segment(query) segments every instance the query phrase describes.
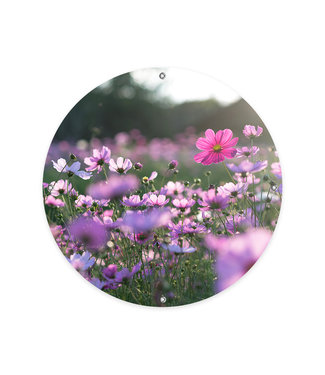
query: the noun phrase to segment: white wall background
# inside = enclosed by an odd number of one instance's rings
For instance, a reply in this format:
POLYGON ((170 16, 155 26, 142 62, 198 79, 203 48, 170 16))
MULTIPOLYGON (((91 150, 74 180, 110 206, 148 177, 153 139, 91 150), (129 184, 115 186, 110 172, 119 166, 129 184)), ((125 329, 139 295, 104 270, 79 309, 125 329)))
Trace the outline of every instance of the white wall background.
POLYGON ((187 1, 38 1, 32 0, 4 2, 0 14, 1 40, 1 225, 1 332, 0 369, 2 374, 155 374, 175 373, 190 374, 218 373, 224 375, 253 374, 324 374, 325 287, 324 204, 324 95, 325 75, 324 38, 325 26, 321 1, 187 1), (191 68, 215 76, 230 85, 250 103, 267 125, 279 150, 284 173, 285 196, 278 228, 265 254, 251 272, 233 287, 209 300, 191 306, 172 309, 157 309, 134 306, 106 296, 84 281, 61 256, 50 234, 43 211, 40 186, 44 160, 53 135, 61 121, 76 102, 93 88, 115 75, 139 68, 168 65, 191 68))

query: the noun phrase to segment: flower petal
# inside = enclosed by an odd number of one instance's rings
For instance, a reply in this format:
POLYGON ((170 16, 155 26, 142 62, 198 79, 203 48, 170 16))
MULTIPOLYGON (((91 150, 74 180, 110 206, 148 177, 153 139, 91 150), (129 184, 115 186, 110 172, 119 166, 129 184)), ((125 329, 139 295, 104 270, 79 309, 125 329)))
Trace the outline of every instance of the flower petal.
POLYGON ((123 159, 124 161, 123 157, 118 157, 116 163, 118 168, 123 168, 123 159))
POLYGON ((225 158, 222 153, 211 153, 211 157, 207 160, 205 160, 201 163, 204 165, 208 165, 214 163, 216 164, 223 161, 225 158), (206 164, 207 163, 209 164, 206 164))
POLYGON ((231 139, 225 143, 223 144, 223 148, 234 147, 237 143, 239 138, 238 137, 234 137, 236 138, 231 139))
POLYGON ((196 143, 196 147, 201 150, 212 150, 213 144, 208 140, 205 138, 200 137, 197 141, 196 143))
POLYGON ((194 156, 194 160, 198 163, 201 163, 203 159, 204 159, 212 152, 207 151, 203 151, 199 153, 194 156))
POLYGON ((115 161, 113 160, 115 159, 110 159, 109 163, 110 169, 111 170, 113 171, 117 169, 117 165, 115 161))
POLYGON ((81 164, 78 160, 77 162, 75 162, 69 167, 67 167, 67 170, 72 171, 70 172, 76 173, 80 168, 81 164))
POLYGON ((213 163, 218 163, 224 160, 224 155, 223 157, 222 153, 211 152, 206 158, 202 160, 202 164, 205 165, 209 165, 213 163))
POLYGON ((238 151, 234 148, 225 148, 227 149, 223 149, 222 152, 223 156, 225 156, 227 158, 234 158, 237 152, 238 151))
POLYGON ((213 145, 215 144, 215 134, 213 130, 212 129, 208 129, 205 131, 205 135, 209 143, 213 145))

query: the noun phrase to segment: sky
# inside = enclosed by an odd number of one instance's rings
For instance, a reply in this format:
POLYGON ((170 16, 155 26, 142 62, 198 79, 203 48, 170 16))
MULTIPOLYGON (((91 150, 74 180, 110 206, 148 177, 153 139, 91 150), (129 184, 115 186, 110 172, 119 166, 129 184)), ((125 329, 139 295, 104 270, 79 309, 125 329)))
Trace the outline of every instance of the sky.
POLYGON ((150 89, 153 89, 158 86, 160 95, 169 97, 173 102, 180 103, 185 101, 215 99, 225 105, 230 104, 240 99, 240 96, 234 91, 223 83, 212 77, 204 74, 195 72, 187 69, 173 68, 151 68, 136 71, 131 73, 134 80, 138 83, 150 89), (165 79, 158 78, 161 72, 165 73, 165 79))

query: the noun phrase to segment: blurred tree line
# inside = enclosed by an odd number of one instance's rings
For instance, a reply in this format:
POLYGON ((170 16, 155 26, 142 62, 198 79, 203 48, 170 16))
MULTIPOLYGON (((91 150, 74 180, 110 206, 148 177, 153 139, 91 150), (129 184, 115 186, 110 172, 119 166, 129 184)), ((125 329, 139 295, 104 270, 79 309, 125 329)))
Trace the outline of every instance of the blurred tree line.
MULTIPOLYGON (((158 137, 165 137, 172 138, 177 133, 181 132, 190 126, 195 127, 199 133, 208 128, 218 129, 231 128, 236 136, 240 136, 244 124, 263 125, 262 121, 245 101, 241 100, 228 106, 223 106, 214 99, 179 103, 173 103, 167 98, 161 97, 157 89, 149 89, 135 82, 131 74, 127 73, 117 77, 98 87, 81 99, 69 113, 63 121, 55 136, 55 140, 66 140, 75 141, 79 139, 84 139, 88 140, 93 137, 113 137, 116 133, 133 129, 138 129, 149 138, 158 137)), ((263 137, 266 142, 272 141, 263 137)))

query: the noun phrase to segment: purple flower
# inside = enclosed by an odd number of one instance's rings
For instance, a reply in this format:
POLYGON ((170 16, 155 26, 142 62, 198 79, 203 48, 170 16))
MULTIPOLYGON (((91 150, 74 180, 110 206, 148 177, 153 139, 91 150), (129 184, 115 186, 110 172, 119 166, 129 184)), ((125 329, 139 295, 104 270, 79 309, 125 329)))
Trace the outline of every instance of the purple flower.
POLYGON ((86 157, 84 160, 85 164, 89 165, 90 166, 86 168, 86 171, 94 171, 97 169, 99 173, 102 169, 104 164, 108 164, 110 160, 111 152, 111 150, 104 146, 103 146, 101 151, 97 150, 99 149, 94 149, 93 152, 93 156, 91 157, 86 157))
POLYGON ((125 174, 126 172, 132 168, 132 163, 129 159, 125 159, 125 161, 123 157, 118 157, 116 161, 116 162, 112 159, 110 159, 109 164, 109 169, 113 172, 121 174, 125 174))
POLYGON ((121 203, 122 205, 130 207, 138 207, 144 205, 147 199, 145 197, 141 200, 139 195, 131 195, 129 198, 125 197, 123 197, 123 201, 121 203))
POLYGON ((140 162, 138 162, 134 164, 134 168, 138 170, 140 170, 144 167, 143 166, 140 162))
POLYGON ((91 207, 91 206, 93 203, 94 202, 91 196, 87 195, 88 196, 80 195, 79 194, 78 198, 75 203, 77 207, 91 207))
POLYGON ((227 229, 230 233, 234 234, 238 232, 245 232, 247 229, 252 228, 256 226, 259 226, 259 222, 257 217, 255 217, 255 215, 250 208, 249 208, 246 215, 242 215, 238 214, 234 215, 234 217, 230 216, 227 219, 225 223, 227 229))
POLYGON ((223 209, 227 207, 229 203, 229 197, 225 195, 220 194, 216 194, 216 193, 215 189, 210 189, 206 192, 202 192, 202 200, 200 199, 198 200, 199 204, 207 209, 223 209))
POLYGON ((259 228, 250 230, 246 233, 240 234, 233 237, 216 237, 212 235, 208 235, 205 240, 207 248, 218 252, 216 266, 217 280, 215 286, 217 292, 219 292, 231 285, 239 279, 252 267, 263 252, 267 245, 270 239, 272 234, 269 230, 259 228))
POLYGON ((255 126, 249 125, 245 125, 243 132, 244 136, 248 138, 253 138, 258 137, 262 134, 263 130, 263 128, 259 126, 258 126, 256 130, 255 126))
POLYGON ((75 269, 79 271, 84 271, 91 267, 95 262, 96 261, 95 258, 91 257, 91 254, 87 251, 80 255, 76 253, 74 254, 68 260, 75 269))
POLYGON ((172 222, 168 224, 168 228, 170 229, 171 233, 171 237, 174 238, 174 239, 189 233, 203 233, 207 231, 206 227, 205 226, 201 224, 197 224, 196 222, 192 221, 188 218, 187 218, 183 221, 179 221, 176 225, 172 222))
POLYGON ((135 273, 139 272, 139 271, 141 267, 141 262, 140 262, 134 266, 131 271, 127 268, 123 268, 121 271, 117 272, 117 268, 116 265, 111 265, 103 269, 103 277, 107 280, 112 284, 118 284, 129 281, 134 275, 135 273), (110 266, 115 266, 113 267, 109 269, 110 266))
POLYGON ((230 170, 236 173, 248 173, 246 172, 252 173, 259 172, 265 169, 268 165, 268 161, 266 160, 262 161, 258 161, 254 163, 249 161, 250 160, 244 160, 238 165, 236 165, 232 163, 227 165, 230 170))
POLYGON ((55 163, 52 159, 53 166, 59 173, 63 172, 67 173, 70 178, 74 175, 76 175, 81 178, 85 180, 91 179, 90 178, 92 173, 88 173, 84 171, 79 170, 81 166, 80 162, 75 162, 70 166, 68 166, 68 164, 65 159, 61 158, 56 162, 55 163))
POLYGON ((96 199, 112 199, 120 197, 138 188, 139 184, 139 180, 133 175, 124 176, 120 176, 112 175, 107 182, 103 181, 96 184, 91 185, 88 190, 89 194, 96 199))
POLYGON ((103 289, 104 285, 105 287, 107 283, 102 281, 97 278, 90 278, 86 280, 90 281, 89 282, 95 286, 100 289, 103 289))
POLYGON ((257 154, 259 150, 259 147, 255 146, 251 147, 247 147, 237 148, 237 152, 236 156, 237 158, 246 157, 250 157, 257 154))
POLYGON ((169 210, 165 209, 157 209, 153 208, 148 211, 127 211, 123 218, 123 225, 127 230, 129 229, 135 233, 147 232, 153 229, 167 224, 170 219, 170 215, 169 210))
POLYGON ((73 240, 78 241, 82 243, 86 249, 94 251, 98 250, 106 243, 107 239, 107 235, 105 227, 91 218, 81 216, 73 222, 69 227, 69 231, 73 240))
POLYGON ((117 265, 113 264, 110 264, 108 267, 104 268, 102 272, 103 272, 103 276, 108 279, 116 278, 115 277, 115 276, 117 272, 117 265))

